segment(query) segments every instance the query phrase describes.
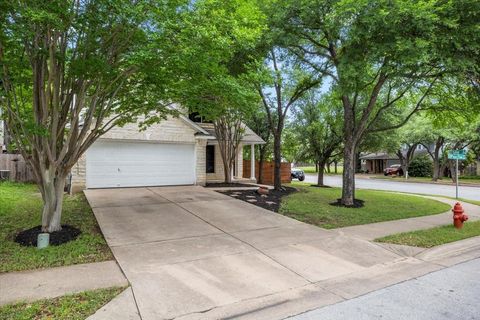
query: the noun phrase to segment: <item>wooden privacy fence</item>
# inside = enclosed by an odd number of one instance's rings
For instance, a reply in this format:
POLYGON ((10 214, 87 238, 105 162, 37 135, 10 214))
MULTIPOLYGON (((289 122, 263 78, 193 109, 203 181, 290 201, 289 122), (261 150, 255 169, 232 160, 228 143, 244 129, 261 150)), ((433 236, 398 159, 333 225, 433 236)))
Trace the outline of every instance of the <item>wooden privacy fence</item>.
POLYGON ((10 181, 25 182, 34 182, 34 176, 32 171, 23 158, 21 154, 0 154, 0 177, 3 177, 8 170, 9 179, 10 181))
MULTIPOLYGON (((262 183, 264 184, 273 185, 274 181, 274 162, 264 162, 262 166, 263 171, 262 173, 263 179, 262 183)), ((281 162, 281 179, 282 183, 291 183, 291 163, 287 162, 281 162)), ((251 164, 251 160, 243 160, 243 178, 250 178, 251 172, 250 168, 251 164)), ((255 163, 255 174, 257 182, 259 177, 259 163, 257 160, 255 163)))

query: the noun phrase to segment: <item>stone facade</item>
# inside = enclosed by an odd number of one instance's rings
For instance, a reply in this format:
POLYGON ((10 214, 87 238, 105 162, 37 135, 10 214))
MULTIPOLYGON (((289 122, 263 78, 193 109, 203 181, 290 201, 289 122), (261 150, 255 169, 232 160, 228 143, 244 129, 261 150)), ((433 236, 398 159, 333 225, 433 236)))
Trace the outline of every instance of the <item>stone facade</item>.
POLYGON ((83 154, 75 165, 71 170, 72 177, 71 184, 71 188, 70 192, 73 193, 77 193, 82 191, 86 186, 86 154, 83 154))
MULTIPOLYGON (((224 182, 224 169, 223 162, 220 150, 217 143, 212 143, 215 147, 215 173, 206 173, 206 182, 224 182)), ((236 169, 234 173, 234 178, 242 178, 243 172, 243 144, 240 144, 238 149, 236 165, 236 169)))
POLYGON ((195 158, 196 168, 196 184, 204 186, 205 185, 207 181, 206 164, 206 150, 207 140, 205 139, 197 139, 197 140, 195 148, 195 152, 196 160, 195 158))
POLYGON ((174 142, 189 143, 196 143, 195 135, 196 131, 191 127, 185 123, 185 121, 179 118, 170 117, 165 120, 151 126, 144 131, 140 131, 138 126, 136 123, 128 124, 122 127, 118 127, 114 128, 101 137, 104 139, 140 140, 154 141, 170 143, 174 142))
POLYGON ((242 178, 243 174, 243 145, 244 144, 240 143, 237 154, 235 178, 242 178))

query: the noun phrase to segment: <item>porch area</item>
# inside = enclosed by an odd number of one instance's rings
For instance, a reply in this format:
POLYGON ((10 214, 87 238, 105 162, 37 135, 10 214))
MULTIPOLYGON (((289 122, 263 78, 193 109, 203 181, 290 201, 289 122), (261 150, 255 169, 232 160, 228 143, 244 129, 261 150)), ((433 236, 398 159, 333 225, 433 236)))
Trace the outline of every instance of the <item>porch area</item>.
MULTIPOLYGON (((256 176, 255 174, 258 163, 255 159, 255 143, 247 144, 241 144, 239 146, 232 170, 232 183, 257 183, 258 171, 256 176), (250 160, 244 160, 243 156, 245 148, 248 148, 250 156, 250 160), (248 173, 245 172, 247 167, 248 173), (249 169, 253 167, 253 170, 249 169)), ((206 184, 218 183, 222 183, 225 181, 224 166, 220 150, 216 141, 208 141, 206 149, 206 184)))

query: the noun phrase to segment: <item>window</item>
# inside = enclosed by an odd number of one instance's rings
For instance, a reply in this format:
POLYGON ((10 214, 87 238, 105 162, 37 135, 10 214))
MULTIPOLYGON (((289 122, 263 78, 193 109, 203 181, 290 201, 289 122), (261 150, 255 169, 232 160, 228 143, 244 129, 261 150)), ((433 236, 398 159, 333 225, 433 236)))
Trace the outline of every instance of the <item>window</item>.
POLYGON ((196 122, 202 122, 202 119, 198 112, 193 112, 188 115, 190 116, 188 116, 191 121, 196 122))
POLYGON ((206 118, 200 115, 200 113, 196 112, 190 112, 188 116, 189 120, 190 120, 197 123, 211 123, 213 122, 206 119, 206 118))
POLYGON ((206 173, 215 173, 215 146, 213 145, 207 145, 206 148, 206 173))

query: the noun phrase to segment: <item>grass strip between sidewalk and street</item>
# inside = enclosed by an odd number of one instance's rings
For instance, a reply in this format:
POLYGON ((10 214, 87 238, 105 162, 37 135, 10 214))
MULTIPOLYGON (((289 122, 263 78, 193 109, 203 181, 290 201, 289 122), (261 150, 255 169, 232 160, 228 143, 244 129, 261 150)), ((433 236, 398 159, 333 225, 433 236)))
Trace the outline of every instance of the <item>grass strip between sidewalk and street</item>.
MULTIPOLYGON (((474 200, 469 199, 461 198, 456 199, 455 197, 444 197, 446 198, 447 198, 460 201, 463 202, 469 203, 472 204, 479 206, 480 206, 480 201, 474 200)), ((445 196, 441 196, 443 197, 445 196)))
MULTIPOLYGON (((441 195, 432 194, 416 193, 400 192, 400 191, 397 193, 405 194, 409 195, 408 194, 424 196, 436 197, 449 199, 456 200, 462 202, 469 203, 475 205, 480 206, 480 202, 479 200, 475 200, 462 198, 458 198, 458 199, 454 197, 441 195)), ((396 192, 394 191, 389 191, 392 192, 396 192)))
MULTIPOLYGON (((372 179, 383 180, 387 180, 397 182, 410 182, 412 183, 417 182, 433 184, 440 185, 455 185, 455 182, 450 179, 451 178, 445 179, 440 179, 437 181, 432 181, 432 177, 409 177, 407 180, 403 177, 391 176, 377 175, 373 175, 368 178, 372 179)), ((476 177, 459 177, 459 183, 462 184, 475 186, 480 184, 480 178, 476 177)))
POLYGON ((375 239, 376 242, 390 243, 417 247, 428 248, 477 236, 480 236, 480 221, 468 222, 467 220, 462 229, 457 229, 451 224, 428 229, 402 233, 390 235, 382 238, 375 239))
POLYGON ((112 260, 113 256, 102 235, 92 211, 82 192, 72 196, 66 195, 62 215, 62 224, 67 224, 80 229, 82 233, 74 240, 58 246, 52 246, 39 250, 35 247, 22 246, 14 241, 15 235, 19 232, 41 224, 42 200, 36 185, 7 182, 2 182, 0 186, 0 257, 0 272, 5 272, 26 270, 112 260))
POLYGON ((114 287, 115 288, 102 289, 87 291, 81 293, 63 296, 51 299, 45 299, 27 303, 25 302, 7 305, 0 307, 0 319, 7 320, 24 320, 28 319, 43 320, 51 319, 60 320, 84 320, 110 301, 126 288, 114 287))
MULTIPOLYGON (((343 173, 343 167, 340 165, 337 166, 337 173, 335 173, 335 170, 333 165, 331 166, 330 167, 330 172, 325 172, 325 175, 339 175, 343 173)), ((317 174, 318 173, 316 170, 315 166, 304 166, 300 167, 297 167, 297 168, 302 170, 306 173, 313 173, 317 174)))
POLYGON ((280 213, 303 222, 329 229, 336 228, 409 218, 437 214, 450 210, 450 206, 444 203, 431 199, 411 195, 372 190, 356 190, 356 197, 365 201, 364 206, 360 208, 348 208, 329 205, 341 197, 341 188, 323 188, 315 187, 305 183, 292 183, 292 186, 298 188, 299 192, 294 193, 282 198, 280 213))

